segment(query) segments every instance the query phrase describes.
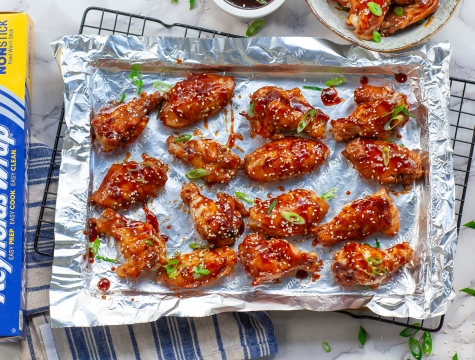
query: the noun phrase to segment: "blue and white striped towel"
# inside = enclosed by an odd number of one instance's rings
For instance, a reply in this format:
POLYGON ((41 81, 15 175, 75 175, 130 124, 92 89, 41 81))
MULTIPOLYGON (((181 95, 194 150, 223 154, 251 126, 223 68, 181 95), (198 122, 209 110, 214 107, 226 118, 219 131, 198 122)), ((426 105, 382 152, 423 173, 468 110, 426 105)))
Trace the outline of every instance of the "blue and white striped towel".
MULTIPOLYGON (((59 359, 97 360, 116 359, 177 359, 182 360, 207 359, 251 359, 277 353, 277 346, 272 322, 266 312, 253 312, 251 313, 225 313, 202 318, 164 317, 153 323, 119 326, 84 328, 70 328, 52 329, 52 334, 59 359)), ((49 287, 52 259, 34 252, 34 240, 50 162, 53 151, 40 143, 31 143, 30 148, 30 162, 28 178, 29 192, 29 217, 27 241, 27 341, 21 343, 21 359, 32 359, 45 360, 52 354, 46 351, 43 340, 48 341, 43 330, 49 322, 49 287)), ((39 249, 45 252, 50 252, 53 245, 53 233, 55 197, 58 172, 56 168, 48 197, 47 206, 43 217, 45 221, 41 227, 39 249)))

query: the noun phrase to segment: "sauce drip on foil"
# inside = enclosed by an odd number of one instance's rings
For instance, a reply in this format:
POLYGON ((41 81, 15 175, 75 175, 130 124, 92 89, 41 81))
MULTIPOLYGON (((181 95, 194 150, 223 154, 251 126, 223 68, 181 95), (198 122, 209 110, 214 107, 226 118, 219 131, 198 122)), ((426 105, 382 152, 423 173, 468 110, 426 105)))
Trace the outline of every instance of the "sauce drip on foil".
POLYGON ((321 99, 324 105, 327 106, 331 106, 336 105, 344 101, 342 98, 338 97, 338 93, 334 87, 328 87, 330 88, 323 89, 321 93, 321 99))

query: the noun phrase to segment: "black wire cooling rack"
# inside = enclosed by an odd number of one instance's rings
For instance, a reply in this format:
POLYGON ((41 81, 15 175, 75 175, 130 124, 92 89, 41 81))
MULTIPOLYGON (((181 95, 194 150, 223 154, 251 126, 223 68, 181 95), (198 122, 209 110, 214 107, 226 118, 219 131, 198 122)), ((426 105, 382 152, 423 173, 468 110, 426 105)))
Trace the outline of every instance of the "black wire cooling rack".
MULTIPOLYGON (((449 117, 450 121, 452 144, 454 151, 454 173, 456 189, 456 197, 455 206, 457 221, 457 230, 460 229, 475 142, 475 82, 456 78, 450 78, 451 96, 449 117)), ((79 33, 95 33, 103 35, 116 34, 141 36, 146 35, 177 36, 196 38, 213 38, 217 37, 234 38, 241 38, 242 36, 179 23, 168 24, 154 18, 97 7, 90 7, 84 11, 79 33)), ((51 160, 34 243, 34 248, 37 253, 46 257, 52 257, 54 248, 54 234, 51 228, 54 224, 54 217, 57 180, 60 164, 60 156, 65 131, 64 108, 60 117, 51 160)), ((408 318, 388 318, 379 316, 367 310, 336 311, 358 319, 365 319, 432 332, 437 332, 443 327, 444 316, 423 320, 408 318)))

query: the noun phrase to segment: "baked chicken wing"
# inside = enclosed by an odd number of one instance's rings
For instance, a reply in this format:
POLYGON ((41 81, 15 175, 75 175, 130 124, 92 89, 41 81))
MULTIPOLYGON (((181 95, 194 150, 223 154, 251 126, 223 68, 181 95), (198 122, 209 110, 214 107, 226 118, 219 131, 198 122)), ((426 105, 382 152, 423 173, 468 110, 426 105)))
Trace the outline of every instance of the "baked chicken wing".
POLYGON ((329 205, 313 191, 301 189, 297 189, 281 195, 273 199, 257 202, 257 204, 249 209, 250 219, 247 225, 254 231, 264 235, 282 237, 296 235, 303 235, 309 233, 313 234, 318 224, 323 218, 328 211, 329 205))
POLYGON ((331 268, 337 282, 344 286, 359 285, 368 286, 375 289, 383 282, 390 277, 403 266, 412 260, 413 254, 413 250, 407 242, 402 243, 385 250, 354 242, 349 242, 334 254, 334 261, 331 268))
POLYGON ((116 210, 123 209, 127 209, 137 203, 142 203, 147 200, 150 196, 155 196, 160 189, 164 186, 168 178, 167 177, 168 166, 162 162, 144 153, 142 156, 143 161, 139 163, 135 161, 131 161, 112 165, 108 171, 97 191, 91 197, 91 203, 100 206, 116 210))
POLYGON ((151 94, 143 93, 138 97, 127 103, 120 103, 114 102, 108 106, 104 107, 91 122, 97 140, 101 146, 101 150, 107 152, 119 147, 124 147, 134 142, 137 138, 144 130, 149 120, 147 115, 159 106, 163 99, 159 92, 151 94))
POLYGON ((391 0, 374 0, 373 2, 380 6, 382 13, 378 16, 372 13, 368 5, 368 0, 350 0, 351 9, 348 17, 346 21, 346 25, 355 27, 355 34, 360 38, 366 40, 373 40, 373 31, 378 31, 382 24, 385 16, 388 12, 391 4, 391 0))
POLYGON ((177 137, 171 136, 167 139, 168 151, 182 160, 190 164, 197 169, 205 169, 210 173, 202 178, 209 183, 227 183, 232 179, 243 164, 243 160, 228 147, 212 139, 196 139, 180 142, 176 141, 177 137))
POLYGON ((381 26, 380 33, 384 36, 388 36, 417 22, 426 18, 432 14, 437 10, 439 4, 439 0, 416 0, 408 5, 403 7, 404 13, 398 17, 392 10, 387 14, 381 26))
POLYGON ((184 203, 188 205, 197 231, 201 237, 216 247, 228 245, 233 245, 235 241, 244 231, 244 227, 243 216, 248 214, 243 204, 236 198, 220 192, 216 194, 218 199, 216 202, 201 195, 197 187, 193 183, 189 183, 182 189, 181 196, 184 203))
POLYGON ((396 116, 394 113, 399 109, 409 109, 409 104, 407 101, 407 96, 392 89, 386 86, 378 87, 368 85, 364 85, 355 90, 355 100, 358 106, 349 117, 331 121, 331 131, 334 135, 336 141, 347 141, 357 136, 386 139, 395 131, 399 128, 403 127, 410 117, 402 112, 398 112, 396 116))
MULTIPOLYGON (((270 282, 283 276, 284 274, 294 270, 303 270, 317 274, 322 263, 314 252, 303 252, 285 240, 273 238, 267 241, 260 234, 252 234, 245 237, 243 241, 238 248, 238 255, 246 273, 253 278, 252 286, 256 286, 262 283, 270 282)), ((317 279, 314 275, 313 280, 317 279)))
POLYGON ((207 74, 191 74, 185 79, 177 83, 167 94, 167 98, 162 107, 160 114, 160 120, 167 126, 173 128, 182 128, 206 119, 222 110, 230 101, 233 95, 235 84, 233 77, 229 76, 222 76, 207 74))
POLYGON ((422 177, 424 173, 422 156, 414 151, 408 149, 397 144, 381 140, 375 140, 358 138, 348 143, 345 149, 342 153, 352 164, 359 173, 366 179, 372 179, 383 185, 394 183, 401 183, 404 185, 408 185, 414 180, 422 177))
POLYGON ((316 227, 314 234, 316 234, 317 238, 313 245, 316 245, 317 241, 324 246, 330 246, 344 240, 363 240, 373 233, 379 231, 385 235, 390 236, 395 236, 399 230, 399 220, 398 211, 392 199, 388 194, 385 188, 381 188, 378 192, 364 198, 355 200, 343 207, 339 214, 328 223, 316 227))
POLYGON ((163 238, 157 232, 153 225, 145 222, 130 220, 109 208, 102 213, 101 218, 93 219, 96 229, 99 234, 105 234, 113 237, 118 244, 125 259, 125 262, 117 267, 116 272, 119 277, 123 278, 127 277, 136 278, 144 271, 156 270, 161 265, 167 265, 167 256, 165 242, 163 238))
POLYGON ((288 131, 297 130, 298 126, 302 119, 309 120, 308 124, 303 130, 313 138, 318 139, 326 138, 325 129, 329 117, 319 110, 314 108, 310 105, 302 94, 299 88, 288 90, 273 86, 266 86, 255 91, 250 97, 250 109, 249 114, 242 113, 250 122, 252 130, 250 138, 254 138, 257 134, 265 138, 277 139, 284 138, 280 131, 288 131))
POLYGON ((195 288, 212 282, 223 276, 229 275, 237 261, 236 254, 232 248, 226 247, 211 249, 199 249, 189 253, 179 255, 169 260, 166 266, 159 269, 156 280, 169 286, 175 288, 195 288))
POLYGON ((270 142, 261 147, 256 149, 252 153, 245 156, 245 171, 250 179, 262 182, 278 180, 313 172, 315 169, 325 161, 330 152, 327 146, 322 142, 293 137, 288 137, 283 139, 270 142))

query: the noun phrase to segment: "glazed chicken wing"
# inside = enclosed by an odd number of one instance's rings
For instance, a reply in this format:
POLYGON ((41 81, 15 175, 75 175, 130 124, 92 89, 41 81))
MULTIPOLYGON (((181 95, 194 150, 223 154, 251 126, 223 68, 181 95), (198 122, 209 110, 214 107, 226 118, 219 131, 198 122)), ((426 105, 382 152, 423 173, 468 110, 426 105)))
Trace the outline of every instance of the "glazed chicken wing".
POLYGON ((250 179, 262 182, 278 180, 313 172, 316 168, 324 162, 329 155, 330 151, 324 143, 303 138, 289 137, 281 140, 273 141, 253 151, 252 153, 245 156, 245 171, 250 179))
MULTIPOLYGON (((303 252, 285 240, 273 238, 267 241, 260 234, 252 234, 245 237, 243 241, 238 248, 238 255, 246 273, 253 278, 252 286, 256 286, 262 283, 270 282, 283 276, 284 274, 294 270, 303 270, 317 274, 322 263, 314 252, 303 252)), ((312 278, 316 280, 316 275, 312 278)))
POLYGON ((156 230, 153 225, 145 222, 130 220, 109 208, 104 211, 99 219, 94 219, 96 229, 99 234, 105 234, 113 237, 118 244, 125 259, 125 263, 118 266, 116 270, 117 275, 122 278, 128 277, 132 278, 136 278, 144 271, 156 270, 161 265, 167 265, 167 256, 165 243, 163 239, 156 230))
POLYGON ((233 245, 235 241, 244 231, 244 223, 242 217, 248 214, 243 204, 235 198, 224 193, 217 193, 218 200, 216 202, 201 195, 197 187, 192 183, 188 183, 182 190, 181 197, 185 204, 189 206, 191 214, 197 230, 201 237, 216 247, 228 245, 233 245))
POLYGON ((423 163, 423 157, 416 152, 387 141, 358 138, 348 143, 345 149, 342 153, 365 179, 372 179, 383 185, 394 183, 401 183, 408 186, 413 180, 423 177, 424 171, 422 167, 423 163))
POLYGON ((301 189, 297 189, 281 195, 276 198, 265 201, 259 201, 256 205, 249 209, 250 219, 247 225, 254 231, 263 235, 280 237, 296 235, 303 235, 309 233, 314 233, 317 225, 323 218, 328 210, 329 206, 325 201, 312 191, 301 189), (294 215, 293 214, 299 215, 300 219, 294 215))
POLYGON ((388 36, 417 22, 426 18, 432 14, 437 10, 439 4, 439 0, 416 0, 412 3, 403 7, 404 11, 402 15, 398 16, 392 11, 387 14, 381 26, 380 33, 384 36, 388 36))
POLYGON ((99 188, 91 197, 91 203, 100 206, 110 208, 115 210, 124 209, 128 209, 136 203, 144 202, 150 196, 155 196, 160 189, 164 186, 168 178, 167 177, 168 166, 162 162, 144 153, 142 156, 143 161, 139 163, 135 161, 131 161, 112 165, 108 171, 99 188))
POLYGON ((160 113, 160 120, 167 126, 173 128, 182 128, 191 125, 196 122, 204 120, 217 113, 223 109, 230 101, 233 95, 235 84, 233 77, 229 76, 222 76, 207 74, 191 74, 185 79, 177 83, 169 92, 160 113))
POLYGON ((381 16, 374 15, 370 10, 367 0, 350 0, 351 7, 349 15, 346 21, 346 25, 355 27, 355 34, 360 38, 366 40, 373 40, 373 31, 378 31, 382 24, 385 16, 388 12, 391 4, 391 0, 373 0, 376 4, 380 5, 382 12, 381 16))
POLYGON ((141 93, 140 97, 136 98, 129 102, 120 104, 115 101, 110 105, 103 108, 91 122, 97 141, 100 143, 102 151, 108 152, 118 147, 124 147, 134 142, 137 138, 144 130, 149 120, 147 115, 155 109, 161 104, 163 97, 157 92, 151 94, 141 93))
POLYGON ((266 86, 255 91, 250 97, 250 109, 249 114, 242 113, 250 122, 252 130, 250 138, 254 138, 257 134, 265 138, 278 139, 285 137, 279 132, 286 131, 297 130, 299 124, 303 117, 307 116, 306 120, 310 120, 308 124, 303 130, 313 138, 317 139, 321 139, 326 137, 325 131, 326 123, 330 118, 319 110, 314 108, 310 105, 302 94, 299 88, 288 90, 273 86, 266 86))
POLYGON ((169 260, 167 266, 159 269, 157 276, 157 281, 174 288, 195 288, 212 282, 223 276, 229 275, 237 261, 236 254, 233 249, 225 246, 213 249, 199 249, 189 253, 179 255, 169 260))
POLYGON ((348 117, 331 121, 331 131, 334 135, 336 141, 347 141, 356 136, 369 137, 383 139, 387 139, 391 134, 399 128, 403 127, 409 118, 405 113, 399 111, 397 115, 392 114, 397 109, 408 109, 409 105, 407 101, 407 96, 401 93, 397 92, 386 86, 378 87, 368 85, 364 85, 355 90, 355 101, 359 104, 352 114, 348 117))
POLYGON ((313 245, 316 245, 317 241, 324 246, 330 246, 344 240, 361 240, 365 239, 374 232, 379 231, 385 235, 390 236, 395 236, 399 230, 399 220, 398 211, 392 199, 388 194, 385 188, 381 188, 378 192, 364 198, 355 200, 343 207, 339 214, 328 223, 318 226, 315 231, 317 238, 313 245))
POLYGON ((212 139, 196 139, 180 142, 176 142, 177 137, 171 136, 167 139, 168 151, 182 160, 189 163, 197 169, 206 169, 210 174, 202 178, 209 183, 227 183, 232 179, 243 164, 243 160, 228 147, 223 145, 212 139))
POLYGON ((383 282, 390 277, 402 267, 413 259, 413 250, 407 242, 402 243, 385 250, 376 248, 363 244, 359 244, 355 242, 349 242, 334 254, 334 261, 331 268, 337 282, 344 286, 359 285, 368 286, 375 289, 383 282))

